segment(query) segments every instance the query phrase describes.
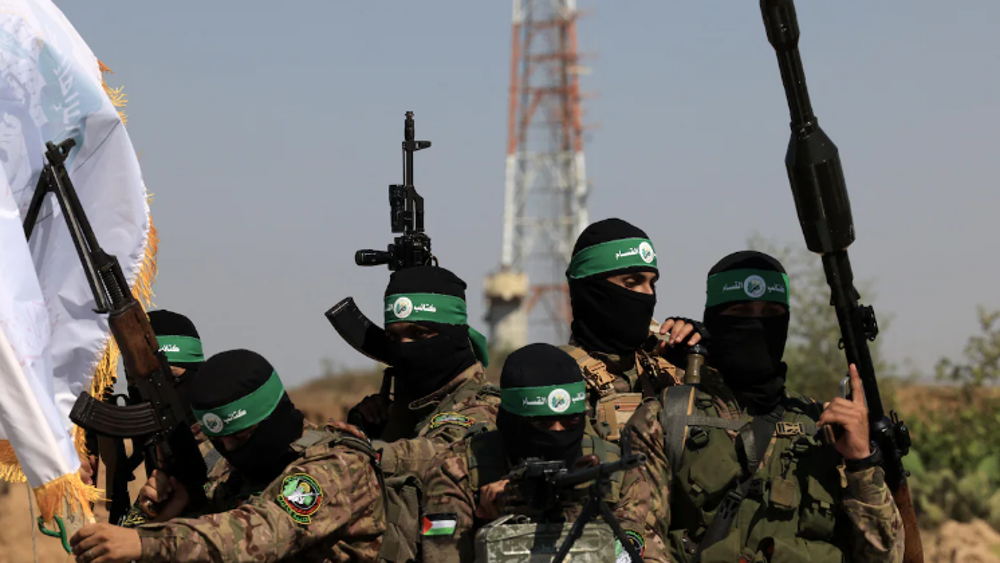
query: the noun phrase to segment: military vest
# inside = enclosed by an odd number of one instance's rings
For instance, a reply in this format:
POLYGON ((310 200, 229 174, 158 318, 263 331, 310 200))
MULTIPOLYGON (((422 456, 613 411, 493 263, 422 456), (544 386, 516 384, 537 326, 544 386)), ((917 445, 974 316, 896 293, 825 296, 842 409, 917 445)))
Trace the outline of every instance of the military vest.
POLYGON ((426 434, 431 428, 431 422, 439 414, 454 411, 457 406, 469 399, 475 397, 483 401, 493 400, 499 405, 500 388, 491 384, 479 384, 474 380, 469 380, 443 399, 432 412, 423 418, 418 425, 420 429, 419 436, 426 434))
MULTIPOLYGON (((475 543, 476 563, 512 563, 525 561, 525 554, 530 553, 533 561, 543 554, 554 554, 569 535, 573 522, 557 523, 534 522, 524 516, 506 515, 482 527, 476 532, 475 543)), ((469 486, 474 492, 485 485, 502 479, 510 470, 501 436, 498 430, 476 434, 468 439, 467 456, 469 472, 469 486)), ((603 563, 616 560, 621 549, 610 527, 602 521, 595 520, 585 525, 582 535, 574 542, 567 559, 577 563, 603 563)), ((617 446, 588 433, 584 435, 582 447, 583 455, 596 455, 601 463, 620 460, 620 452, 617 446)), ((604 500, 613 507, 618 501, 623 474, 619 472, 611 477, 611 490, 604 500)))
POLYGON ((576 360, 586 383, 588 394, 588 415, 594 427, 603 438, 615 443, 620 439, 621 431, 645 398, 655 396, 655 390, 649 380, 673 384, 678 383, 683 372, 659 356, 638 352, 633 367, 620 373, 613 373, 605 362, 598 359, 581 348, 571 345, 567 345, 559 347, 576 360))
POLYGON ((844 534, 835 533, 842 491, 839 455, 834 448, 824 445, 816 434, 816 423, 822 407, 808 398, 791 394, 786 397, 781 414, 762 458, 755 464, 752 418, 741 415, 737 417, 710 395, 690 386, 680 386, 666 389, 661 397, 665 452, 672 468, 673 485, 670 494, 670 528, 668 532, 672 561, 691 561, 708 526, 718 516, 727 494, 734 494, 740 482, 752 472, 748 490, 723 540, 703 549, 701 563, 748 561, 769 561, 775 563, 789 561, 841 562, 847 549, 844 534))
MULTIPOLYGON (((384 563, 411 563, 419 560, 420 507, 423 495, 423 476, 402 472, 397 475, 389 475, 384 481, 384 491, 387 499, 386 516, 386 528, 379 554, 379 562, 384 563)), ((443 413, 450 413, 459 405, 475 396, 484 401, 493 400, 499 403, 499 388, 489 384, 481 384, 471 378, 440 401, 433 410, 422 419, 417 426, 419 438, 425 435, 433 428, 432 419, 443 413)), ((468 430, 470 434, 479 430, 486 425, 481 421, 468 430)))

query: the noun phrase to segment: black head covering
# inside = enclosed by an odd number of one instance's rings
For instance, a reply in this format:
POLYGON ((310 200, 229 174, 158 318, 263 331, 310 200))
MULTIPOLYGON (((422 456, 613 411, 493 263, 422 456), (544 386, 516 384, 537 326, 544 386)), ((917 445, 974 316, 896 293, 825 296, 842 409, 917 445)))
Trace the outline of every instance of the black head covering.
MULTIPOLYGON (((562 431, 543 430, 530 422, 540 417, 525 417, 510 413, 501 406, 497 418, 497 427, 501 434, 506 453, 514 465, 527 458, 539 458, 549 461, 564 461, 569 467, 582 456, 582 441, 585 429, 584 412, 569 416, 580 418, 578 425, 562 431)), ((500 384, 501 390, 508 389, 576 383, 583 381, 581 370, 574 359, 558 348, 548 344, 537 343, 529 345, 510 354, 507 358, 501 374, 500 384)), ((569 418, 562 416, 553 418, 569 418)))
MULTIPOLYGON (((232 450, 227 450, 219 439, 213 439, 213 445, 234 467, 255 482, 268 483, 277 477, 294 458, 290 445, 302 436, 304 416, 297 411, 286 392, 269 416, 260 423, 246 442, 232 450)), ((270 363, 260 355, 249 350, 237 349, 216 354, 206 361, 201 371, 201 376, 195 379, 192 385, 192 407, 196 410, 214 409, 245 397, 265 384, 275 372, 270 363)))
MULTIPOLYGON (((396 343, 393 355, 395 360, 392 371, 397 383, 396 391, 402 396, 410 400, 422 398, 441 388, 478 361, 470 342, 468 325, 456 325, 426 321, 414 321, 414 323, 437 332, 437 336, 414 342, 396 343)), ((384 296, 411 293, 432 293, 453 296, 465 300, 466 283, 449 270, 434 266, 419 266, 396 271, 392 274, 384 296)))
MULTIPOLYGON (((647 338, 656 303, 656 296, 639 293, 622 287, 607 281, 606 277, 640 271, 658 272, 655 268, 647 266, 634 266, 581 279, 569 279, 569 290, 573 316, 572 331, 577 342, 586 350, 614 354, 625 355, 634 353, 647 338)), ((602 243, 629 238, 648 238, 645 232, 632 224, 617 218, 610 218, 589 225, 580 235, 574 247, 574 255, 586 248, 602 243)))
MULTIPOLYGON (((200 340, 200 336, 193 322, 187 316, 165 309, 161 309, 148 312, 148 316, 152 329, 157 336, 186 336, 200 340)), ((204 362, 169 362, 170 365, 186 369, 185 373, 180 376, 176 376, 174 380, 174 387, 184 405, 190 405, 191 385, 194 378, 204 362)), ((189 422, 194 423, 193 417, 189 417, 189 422)))
MULTIPOLYGON (((200 340, 200 336, 193 322, 187 316, 165 309, 161 309, 148 312, 147 315, 154 333, 158 336, 187 336, 200 340)), ((205 362, 170 362, 170 364, 188 369, 197 369, 205 362)))
MULTIPOLYGON (((743 404, 760 413, 770 412, 779 404, 784 394, 786 365, 781 361, 788 335, 790 315, 788 309, 781 315, 769 317, 742 317, 722 315, 722 311, 734 303, 728 302, 705 308, 704 317, 705 325, 712 337, 710 348, 710 364, 719 370, 727 384, 737 395, 743 404)), ((731 254, 722 259, 709 272, 709 276, 723 272, 746 269, 752 269, 785 273, 785 269, 775 258, 757 251, 746 250, 731 254)))

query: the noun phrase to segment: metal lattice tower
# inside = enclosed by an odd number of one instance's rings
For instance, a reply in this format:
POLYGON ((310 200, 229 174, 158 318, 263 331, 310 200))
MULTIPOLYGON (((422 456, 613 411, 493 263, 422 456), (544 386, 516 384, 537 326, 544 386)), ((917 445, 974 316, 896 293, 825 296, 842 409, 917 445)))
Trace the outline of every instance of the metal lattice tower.
POLYGON ((490 326, 492 344, 496 349, 510 351, 528 343, 529 327, 546 327, 547 336, 559 343, 566 342, 571 317, 565 273, 575 240, 588 222, 586 203, 588 192, 583 148, 582 99, 578 77, 587 70, 580 66, 577 48, 577 9, 575 0, 514 0, 502 254, 500 270, 486 279, 487 319, 490 326))

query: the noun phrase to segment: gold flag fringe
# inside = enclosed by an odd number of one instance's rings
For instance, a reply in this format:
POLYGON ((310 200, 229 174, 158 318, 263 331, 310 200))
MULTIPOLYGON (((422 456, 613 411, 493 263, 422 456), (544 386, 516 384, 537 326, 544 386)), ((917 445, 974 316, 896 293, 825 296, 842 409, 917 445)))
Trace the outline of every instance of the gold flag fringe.
MULTIPOLYGON (((56 515, 62 515, 66 507, 80 507, 85 516, 92 517, 90 503, 102 499, 103 493, 98 488, 84 484, 77 473, 65 475, 34 489, 35 495, 42 517, 48 522, 56 515)), ((149 227, 146 245, 140 271, 133 284, 132 293, 144 308, 152 307, 152 285, 158 273, 156 260, 159 240, 157 231, 149 214, 149 227)), ((112 387, 116 381, 120 352, 113 338, 108 335, 103 354, 97 363, 90 391, 95 397, 102 398, 106 390, 112 387)), ((11 482, 24 482, 26 478, 9 441, 0 439, 0 480, 11 482)), ((98 60, 102 78, 102 86, 115 108, 125 108, 128 100, 123 87, 111 88, 105 80, 105 76, 114 72, 98 60)), ((84 456, 88 455, 85 443, 85 434, 82 428, 74 427, 73 434, 74 444, 79 455, 84 456)), ((119 109, 118 114, 124 125, 127 120, 127 115, 119 109)), ((151 195, 147 195, 147 204, 151 199, 151 195)))
POLYGON ((74 508, 79 506, 85 518, 92 519, 93 515, 89 504, 103 499, 103 493, 95 487, 83 483, 78 473, 69 473, 33 489, 41 517, 47 522, 51 522, 54 515, 64 515, 65 507, 69 506, 74 508))

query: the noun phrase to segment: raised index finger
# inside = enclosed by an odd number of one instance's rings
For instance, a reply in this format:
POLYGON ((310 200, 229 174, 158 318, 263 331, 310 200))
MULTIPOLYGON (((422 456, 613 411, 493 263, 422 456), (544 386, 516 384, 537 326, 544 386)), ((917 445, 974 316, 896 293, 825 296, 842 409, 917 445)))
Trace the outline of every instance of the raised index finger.
POLYGON ((855 364, 850 364, 849 370, 850 378, 850 382, 852 390, 852 394, 851 398, 853 403, 863 406, 866 404, 865 400, 863 387, 858 370, 855 364))

